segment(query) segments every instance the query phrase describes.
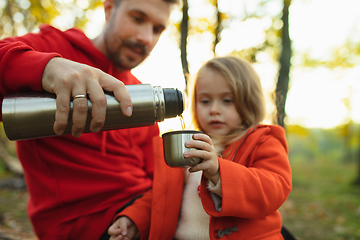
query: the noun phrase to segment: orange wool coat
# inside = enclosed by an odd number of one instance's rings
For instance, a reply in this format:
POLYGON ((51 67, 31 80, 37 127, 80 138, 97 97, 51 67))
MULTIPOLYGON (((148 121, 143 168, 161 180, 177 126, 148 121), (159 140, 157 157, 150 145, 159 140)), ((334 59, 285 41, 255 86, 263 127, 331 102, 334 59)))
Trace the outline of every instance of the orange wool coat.
MULTIPOLYGON (((202 176, 200 194, 204 209, 210 216, 210 224, 209 229, 210 239, 253 239, 272 240, 283 239, 281 233, 282 221, 278 209, 287 198, 291 190, 292 184, 291 170, 287 154, 287 145, 283 128, 270 125, 259 125, 254 129, 250 130, 243 138, 227 147, 224 152, 225 159, 219 157, 219 163, 222 193, 222 207, 220 211, 216 210, 207 185, 208 180, 202 176), (230 233, 224 230, 237 226, 237 230, 230 233)), ((155 163, 153 187, 130 206, 126 208, 115 217, 125 215, 134 221, 138 228, 142 239, 162 240, 173 239, 179 218, 184 182, 184 168, 171 168, 166 165, 163 158, 162 138, 155 139, 155 163)))

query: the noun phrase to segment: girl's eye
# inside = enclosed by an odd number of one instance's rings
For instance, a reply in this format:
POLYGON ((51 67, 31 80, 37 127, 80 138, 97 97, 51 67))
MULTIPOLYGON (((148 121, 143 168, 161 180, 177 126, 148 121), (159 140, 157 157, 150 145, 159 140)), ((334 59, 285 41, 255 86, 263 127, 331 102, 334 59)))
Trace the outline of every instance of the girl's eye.
POLYGON ((233 101, 233 99, 229 98, 227 99, 222 100, 225 102, 223 103, 232 103, 233 101))
POLYGON ((200 99, 199 102, 203 104, 208 104, 210 101, 207 99, 200 99))

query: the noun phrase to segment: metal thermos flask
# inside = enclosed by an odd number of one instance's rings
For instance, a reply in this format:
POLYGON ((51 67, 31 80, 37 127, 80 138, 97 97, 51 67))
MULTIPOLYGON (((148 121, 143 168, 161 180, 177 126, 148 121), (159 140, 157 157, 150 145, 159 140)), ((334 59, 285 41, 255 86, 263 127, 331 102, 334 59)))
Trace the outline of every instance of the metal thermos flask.
MULTIPOLYGON (((111 93, 105 93, 107 100, 106 120, 102 131, 136 127, 149 126, 162 121, 166 118, 171 118, 182 114, 184 107, 183 97, 181 91, 171 88, 164 88, 157 86, 153 87, 149 84, 138 84, 134 85, 126 85, 132 101, 133 109, 133 114, 129 117, 123 115, 120 109, 119 103, 111 93)), ((56 95, 45 92, 20 92, 18 93, 5 95, 3 100, 2 109, 2 119, 5 132, 7 136, 10 140, 20 140, 47 137, 56 135, 53 129, 53 125, 55 120, 56 102, 56 95)), ((90 126, 92 103, 88 98, 88 116, 84 133, 90 132, 89 126, 90 126)), ((71 134, 73 104, 71 100, 70 107, 69 121, 64 134, 71 134)))

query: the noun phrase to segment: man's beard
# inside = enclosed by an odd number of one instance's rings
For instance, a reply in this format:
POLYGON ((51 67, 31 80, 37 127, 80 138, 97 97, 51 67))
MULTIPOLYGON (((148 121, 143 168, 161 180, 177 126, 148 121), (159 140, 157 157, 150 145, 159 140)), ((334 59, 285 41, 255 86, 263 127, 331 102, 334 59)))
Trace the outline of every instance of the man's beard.
POLYGON ((110 34, 105 34, 105 42, 106 50, 108 54, 108 57, 118 69, 126 70, 130 70, 134 68, 138 65, 148 56, 148 52, 145 45, 144 45, 140 43, 122 39, 116 44, 118 44, 116 49, 110 47, 109 43, 110 39, 110 34), (126 57, 127 56, 122 56, 121 53, 123 48, 128 48, 133 50, 143 57, 139 59, 139 60, 127 57, 127 59, 122 59, 126 57))

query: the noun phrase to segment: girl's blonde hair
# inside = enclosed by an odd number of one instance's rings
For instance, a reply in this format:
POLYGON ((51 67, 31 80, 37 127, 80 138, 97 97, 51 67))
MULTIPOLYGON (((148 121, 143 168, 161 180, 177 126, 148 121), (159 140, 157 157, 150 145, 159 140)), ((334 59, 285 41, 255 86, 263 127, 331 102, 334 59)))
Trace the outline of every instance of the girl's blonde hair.
POLYGON ((260 78, 250 63, 244 59, 233 56, 227 56, 225 57, 217 57, 210 60, 203 65, 199 70, 193 82, 189 85, 190 103, 190 109, 192 117, 192 123, 194 127, 202 131, 203 131, 199 125, 196 110, 196 93, 195 88, 198 77, 204 72, 209 70, 216 71, 224 76, 229 85, 233 95, 236 109, 240 116, 241 122, 237 128, 226 137, 213 136, 216 140, 216 144, 220 144, 223 148, 230 144, 230 143, 239 139, 252 127, 257 125, 264 120, 266 112, 265 107, 265 99, 261 85, 260 78))

